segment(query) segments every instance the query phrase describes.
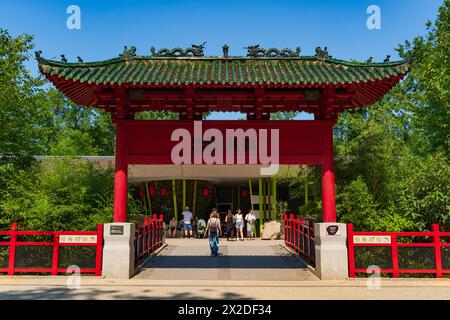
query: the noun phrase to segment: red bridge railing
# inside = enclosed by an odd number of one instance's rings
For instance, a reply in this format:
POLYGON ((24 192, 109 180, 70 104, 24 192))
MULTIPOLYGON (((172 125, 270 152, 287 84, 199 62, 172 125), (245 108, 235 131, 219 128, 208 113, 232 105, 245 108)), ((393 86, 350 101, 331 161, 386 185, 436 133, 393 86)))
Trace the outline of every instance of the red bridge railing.
POLYGON ((374 267, 382 274, 392 275, 392 277, 397 278, 402 274, 431 274, 440 279, 445 274, 450 274, 450 232, 441 232, 438 224, 432 224, 432 232, 354 232, 352 224, 348 224, 348 246, 349 268, 349 277, 355 277, 363 273, 373 273, 374 267))
POLYGON ((101 277, 102 265, 103 233, 103 225, 99 224, 96 231, 89 232, 83 231, 21 231, 17 230, 17 223, 12 223, 11 230, 5 231, 0 231, 0 273, 6 273, 10 275, 26 273, 49 273, 52 275, 57 275, 61 273, 71 273, 75 272, 86 273, 91 273, 101 277))
POLYGON ((294 214, 286 215, 285 213, 284 218, 284 237, 286 246, 292 249, 306 259, 306 260, 310 265, 315 266, 315 246, 314 225, 312 220, 308 220, 298 219, 294 218, 294 214))
POLYGON ((163 216, 161 213, 158 218, 155 213, 150 219, 147 215, 145 218, 143 225, 136 229, 135 237, 134 241, 135 249, 135 264, 139 263, 140 260, 157 249, 163 245, 164 241, 164 227, 163 216))

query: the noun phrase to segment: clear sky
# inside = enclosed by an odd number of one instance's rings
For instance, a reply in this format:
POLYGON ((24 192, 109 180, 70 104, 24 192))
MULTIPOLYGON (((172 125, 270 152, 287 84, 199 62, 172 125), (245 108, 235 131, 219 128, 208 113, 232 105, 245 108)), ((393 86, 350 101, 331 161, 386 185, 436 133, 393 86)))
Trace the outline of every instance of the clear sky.
MULTIPOLYGON (((149 55, 151 46, 158 48, 188 47, 206 41, 205 55, 221 55, 223 43, 230 45, 230 55, 245 55, 247 51, 243 47, 258 43, 264 48, 294 48, 300 45, 303 55, 313 55, 316 46, 327 46, 330 54, 335 58, 365 60, 371 56, 377 61, 382 61, 388 53, 393 61, 398 59, 395 49, 399 43, 426 33, 425 21, 435 19, 441 0, 327 0, 265 1, 226 0, 216 1, 167 1, 63 0, 0 0, 0 28, 8 29, 13 36, 23 33, 34 34, 37 51, 42 49, 44 58, 59 58, 63 52, 69 61, 75 61, 78 55, 86 61, 94 61, 116 57, 121 52, 124 45, 137 46, 137 55, 149 55), (66 12, 68 5, 78 5, 81 11, 81 30, 69 30, 65 22, 69 16, 66 12), (377 5, 381 10, 381 29, 369 30, 365 24, 370 15, 366 11, 369 5, 377 5)), ((38 72, 34 58, 28 65, 33 72, 38 72)), ((218 120, 226 115, 214 115, 218 120)))

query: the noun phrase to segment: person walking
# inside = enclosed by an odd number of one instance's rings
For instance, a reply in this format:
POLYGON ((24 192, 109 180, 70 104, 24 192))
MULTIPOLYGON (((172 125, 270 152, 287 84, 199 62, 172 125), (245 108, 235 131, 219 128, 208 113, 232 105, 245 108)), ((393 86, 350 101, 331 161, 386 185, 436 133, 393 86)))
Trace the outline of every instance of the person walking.
POLYGON ((176 236, 177 227, 178 223, 174 216, 172 216, 171 220, 169 222, 169 237, 171 238, 175 238, 176 236))
POLYGON ((189 211, 189 207, 186 207, 184 212, 182 212, 183 218, 183 223, 184 237, 186 237, 190 238, 192 235, 192 223, 191 223, 193 216, 192 212, 189 211))
POLYGON ((210 219, 208 220, 205 234, 205 238, 207 234, 209 238, 210 251, 211 249, 211 255, 217 256, 219 253, 219 237, 222 233, 219 215, 217 212, 213 212, 210 219))
POLYGON ((226 228, 227 237, 227 241, 231 240, 230 239, 230 237, 234 237, 235 218, 231 210, 228 210, 227 214, 225 218, 226 228))
POLYGON ((242 241, 244 240, 243 234, 243 230, 244 222, 243 216, 240 209, 238 208, 235 216, 236 228, 236 238, 242 241))
POLYGON ((247 221, 247 232, 248 240, 253 240, 254 222, 255 224, 256 217, 253 212, 253 209, 250 209, 250 210, 245 217, 245 221, 247 221))

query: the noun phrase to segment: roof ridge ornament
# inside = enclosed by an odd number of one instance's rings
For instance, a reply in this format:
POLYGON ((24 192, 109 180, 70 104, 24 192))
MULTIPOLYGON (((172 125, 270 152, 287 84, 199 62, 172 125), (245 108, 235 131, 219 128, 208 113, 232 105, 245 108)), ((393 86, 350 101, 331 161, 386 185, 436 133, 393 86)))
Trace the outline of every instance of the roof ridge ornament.
POLYGON ((120 58, 123 58, 128 59, 136 56, 136 48, 135 46, 131 46, 129 50, 126 45, 125 47, 124 45, 124 49, 122 53, 120 54, 119 55, 120 58))
POLYGON ((388 54, 384 60, 385 63, 390 62, 390 57, 392 56, 389 55, 388 54))
POLYGON ((222 48, 223 50, 223 56, 224 58, 228 58, 229 48, 230 47, 226 44, 224 44, 222 48))
POLYGON ((333 56, 329 55, 326 45, 322 51, 321 47, 316 47, 315 51, 316 53, 315 57, 320 60, 323 60, 333 58, 331 57, 333 56))
POLYGON ((42 59, 42 50, 37 50, 39 51, 35 51, 35 55, 36 59, 42 59))
POLYGON ((150 49, 152 58, 153 57, 204 57, 204 50, 206 42, 201 43, 203 44, 197 44, 199 45, 192 44, 191 47, 185 49, 185 50, 180 47, 177 47, 173 49, 163 48, 157 51, 156 52, 156 48, 152 46, 150 49))
POLYGON ((280 50, 276 48, 270 48, 266 50, 264 48, 260 48, 258 43, 258 45, 253 45, 246 47, 243 48, 248 50, 247 51, 247 57, 256 57, 254 58, 261 57, 300 57, 301 48, 299 47, 298 47, 294 50, 288 48, 284 48, 280 50))
POLYGON ((64 54, 61 54, 61 60, 63 63, 67 63, 68 62, 64 54))

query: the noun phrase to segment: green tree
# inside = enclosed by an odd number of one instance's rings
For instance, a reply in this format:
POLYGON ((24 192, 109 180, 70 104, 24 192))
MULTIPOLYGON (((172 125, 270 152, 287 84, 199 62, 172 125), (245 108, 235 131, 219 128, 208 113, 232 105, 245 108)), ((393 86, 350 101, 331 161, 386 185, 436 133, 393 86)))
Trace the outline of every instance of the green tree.
POLYGON ((400 55, 405 58, 415 58, 409 75, 401 86, 401 91, 396 100, 398 105, 403 105, 410 117, 410 127, 412 132, 415 150, 423 155, 440 150, 450 159, 450 40, 450 0, 445 0, 439 10, 438 16, 434 24, 429 21, 427 23, 428 34, 424 37, 416 37, 412 42, 406 41, 397 49, 400 55))
POLYGON ((450 219, 450 172, 448 163, 446 157, 440 153, 423 158, 412 157, 409 162, 405 164, 407 173, 402 180, 398 182, 399 187, 396 193, 398 196, 398 211, 413 221, 417 227, 424 229, 429 229, 433 223, 437 223, 442 226, 449 225, 450 219))
POLYGON ((41 79, 32 77, 23 64, 30 58, 28 52, 33 48, 32 37, 28 35, 22 34, 15 38, 11 37, 6 30, 0 28, 0 122, 1 126, 0 135, 0 154, 4 160, 13 158, 16 160, 45 152, 41 140, 48 136, 49 118, 48 110, 44 106, 46 99, 46 93, 43 86, 45 82, 41 79))
POLYGON ((12 221, 18 222, 21 229, 42 230, 94 230, 97 223, 109 222, 112 218, 113 168, 103 168, 96 164, 85 160, 64 158, 48 160, 37 164, 30 169, 24 170, 16 170, 12 172, 12 176, 3 192, 3 200, 0 204, 0 208, 3 213, 0 217, 0 226, 6 229, 12 221))

